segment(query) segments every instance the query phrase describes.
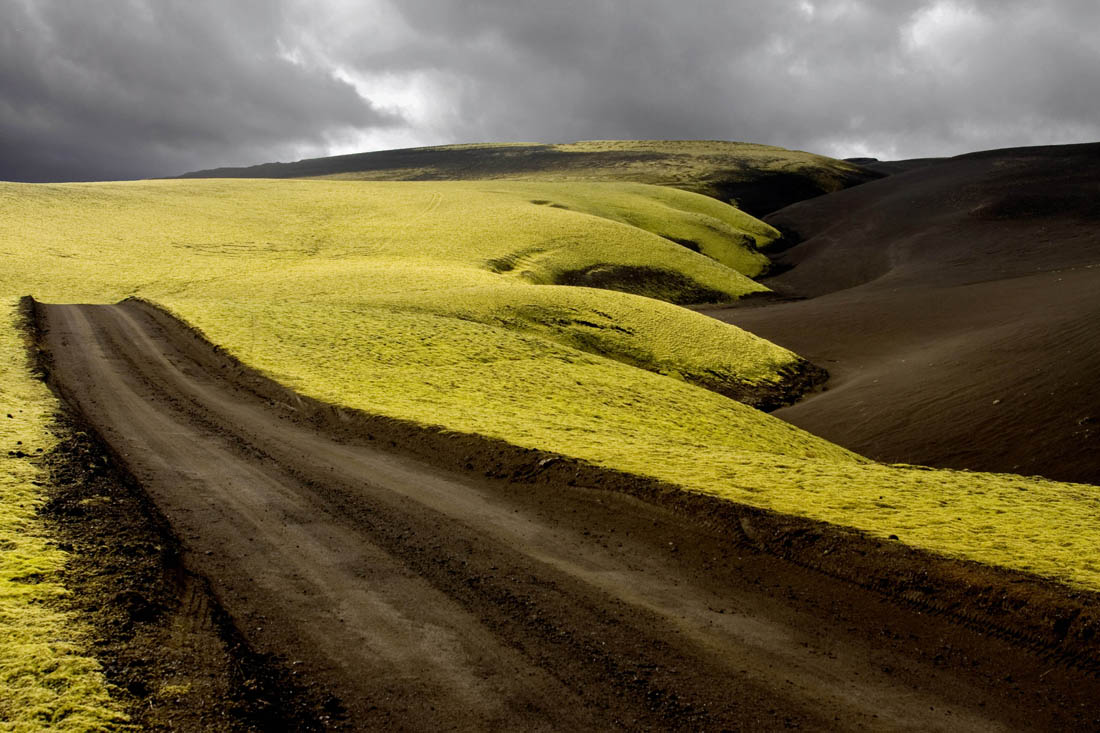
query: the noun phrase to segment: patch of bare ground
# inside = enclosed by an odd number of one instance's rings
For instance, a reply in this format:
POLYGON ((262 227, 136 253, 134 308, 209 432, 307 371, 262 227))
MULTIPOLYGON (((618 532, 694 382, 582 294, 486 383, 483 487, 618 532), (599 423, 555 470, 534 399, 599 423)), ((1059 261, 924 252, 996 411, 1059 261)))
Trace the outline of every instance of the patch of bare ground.
POLYGON ((178 537, 114 453, 80 417, 70 412, 59 414, 52 427, 59 443, 40 459, 48 472, 47 501, 39 512, 59 547, 70 555, 60 580, 71 593, 58 603, 81 617, 92 629, 89 652, 101 663, 114 697, 122 703, 134 727, 149 731, 309 731, 330 729, 339 724, 343 713, 336 702, 305 680, 297 679, 293 668, 251 649, 209 588, 206 579, 187 568, 178 537))

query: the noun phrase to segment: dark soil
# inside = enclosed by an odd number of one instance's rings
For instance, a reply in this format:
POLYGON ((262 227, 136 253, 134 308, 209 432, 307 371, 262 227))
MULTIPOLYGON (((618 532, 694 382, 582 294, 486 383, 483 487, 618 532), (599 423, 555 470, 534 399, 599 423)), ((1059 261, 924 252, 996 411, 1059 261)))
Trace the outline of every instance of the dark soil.
POLYGON ((828 372, 807 361, 801 359, 796 362, 781 369, 777 376, 777 381, 753 384, 733 381, 719 374, 711 372, 698 376, 685 376, 685 380, 765 412, 771 412, 798 402, 817 389, 823 386, 829 378, 828 372))
POLYGON ((53 428, 62 440, 43 460, 50 470, 50 499, 40 512, 60 546, 71 555, 60 580, 72 593, 62 604, 77 613, 94 628, 91 652, 103 666, 107 679, 132 721, 141 730, 185 731, 320 730, 338 719, 339 712, 299 684, 287 668, 250 650, 203 580, 187 570, 181 561, 178 540, 138 486, 92 433, 62 416, 53 428))
POLYGON ((559 273, 554 282, 561 285, 591 287, 639 294, 677 304, 719 303, 729 300, 729 296, 722 292, 704 287, 682 273, 655 267, 599 264, 559 273))
MULTIPOLYGON (((733 205, 746 212, 759 217, 781 209, 793 203, 818 197, 831 190, 816 180, 812 174, 804 172, 755 170, 746 166, 738 169, 731 169, 726 176, 717 175, 700 185, 701 192, 733 205)), ((857 185, 878 178, 880 174, 866 169, 852 175, 847 185, 857 185)))
POLYGON ((948 158, 922 158, 899 160, 884 161, 874 158, 847 158, 846 161, 854 163, 865 169, 885 175, 895 175, 942 162, 948 158))
POLYGON ((968 730, 998 729, 1093 730, 1100 722, 1098 598, 1029 576, 944 559, 828 525, 763 512, 544 453, 375 417, 308 400, 246 369, 161 311, 133 302, 120 306, 45 306, 39 312, 53 382, 108 441, 181 538, 185 567, 205 577, 252 649, 297 662, 298 679, 335 693, 355 728, 427 728, 773 730, 777 728, 968 730))
MULTIPOLYGON (((92 629, 89 652, 100 662, 115 697, 138 729, 152 731, 311 731, 335 727, 343 714, 336 702, 276 660, 251 649, 212 593, 206 580, 188 569, 181 557, 181 545, 172 528, 113 452, 75 412, 58 413, 51 428, 59 442, 40 459, 49 474, 48 499, 39 512, 55 541, 70 556, 59 580, 71 593, 59 602, 65 610, 76 612, 92 629)), ((23 309, 33 330, 33 305, 24 298, 23 309)), ((38 366, 46 373, 46 361, 38 366)))
POLYGON ((768 217, 794 245, 772 254, 777 264, 766 284, 792 300, 751 308, 722 308, 703 311, 771 340, 828 369, 832 377, 825 391, 776 413, 781 418, 870 457, 884 461, 1045 476, 1061 480, 1100 484, 1100 235, 1100 144, 993 151, 948 159, 786 208, 768 217))

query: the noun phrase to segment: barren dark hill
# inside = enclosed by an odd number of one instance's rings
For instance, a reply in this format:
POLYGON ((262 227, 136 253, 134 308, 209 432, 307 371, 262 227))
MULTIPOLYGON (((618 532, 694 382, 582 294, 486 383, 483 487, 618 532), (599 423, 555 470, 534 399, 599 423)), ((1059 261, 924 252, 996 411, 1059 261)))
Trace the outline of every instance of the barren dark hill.
POLYGON ((744 211, 759 216, 796 202, 879 178, 882 174, 845 161, 772 146, 720 141, 588 141, 568 144, 477 144, 389 150, 243 167, 229 167, 186 173, 183 178, 235 177, 268 178, 333 177, 360 180, 441 180, 516 179, 606 181, 628 181, 672 186, 737 203, 744 211))
POLYGON ((1058 479, 1100 483, 1100 299, 1100 144, 991 151, 966 155, 788 207, 767 219, 802 240, 775 258, 784 272, 766 283, 784 294, 809 299, 710 313, 792 349, 833 373, 827 391, 776 414, 810 431, 880 460, 1043 475, 1058 479))
POLYGON ((948 159, 932 157, 933 158, 920 158, 882 161, 876 158, 849 158, 843 159, 863 168, 886 175, 895 175, 942 162, 948 159))

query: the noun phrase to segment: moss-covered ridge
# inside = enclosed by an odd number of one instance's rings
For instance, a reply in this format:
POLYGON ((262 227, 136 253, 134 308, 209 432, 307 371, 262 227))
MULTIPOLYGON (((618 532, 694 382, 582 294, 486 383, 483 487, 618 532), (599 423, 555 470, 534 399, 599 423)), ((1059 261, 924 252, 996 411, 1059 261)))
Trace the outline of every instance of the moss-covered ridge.
MULTIPOLYGON (((550 184, 536 197, 529 183, 370 183, 319 181, 187 181, 55 186, 0 186, 0 235, 10 267, 0 274, 0 287, 9 292, 32 292, 47 301, 113 301, 137 294, 164 305, 249 364, 309 396, 376 414, 544 450, 750 505, 863 529, 876 537, 895 535, 913 546, 1100 588, 1096 489, 1028 478, 878 465, 692 382, 714 371, 748 386, 775 382, 793 354, 685 309, 633 294, 553 284, 555 273, 598 264, 659 266, 732 291, 749 281, 727 267, 660 236, 600 215, 530 203, 566 195, 550 184), (514 252, 551 254, 497 273, 485 263, 514 252)), ((647 188, 636 184, 586 184, 595 210, 600 194, 641 196, 647 188)))
MULTIPOLYGON (((639 294, 692 303, 701 293, 720 301, 766 290, 739 271, 669 240, 664 234, 678 232, 754 272, 762 258, 754 247, 766 245, 775 231, 735 209, 695 194, 638 184, 571 184, 515 182, 372 183, 315 181, 160 181, 143 183, 38 186, 0 185, 0 199, 8 203, 0 227, 10 243, 26 242, 7 281, 16 289, 28 271, 45 299, 104 301, 136 294, 159 300, 173 294, 206 300, 254 299, 369 308, 388 313, 393 321, 415 322, 414 314, 433 314, 528 334, 689 381, 753 403, 770 402, 777 391, 789 392, 807 365, 794 354, 740 330, 639 294), (580 282, 630 293, 554 285, 603 268, 628 275, 613 282, 580 282), (560 209, 532 201, 563 201, 560 209), (641 269, 654 277, 631 277, 641 269)), ((440 341, 432 339, 440 359, 448 358, 440 341)))
POLYGON ((507 143, 474 144, 391 150, 237 168, 222 168, 191 173, 185 177, 295 178, 324 176, 360 180, 467 180, 518 179, 562 181, 627 181, 669 186, 707 195, 760 216, 795 202, 882 177, 876 173, 849 162, 769 145, 722 141, 603 140, 563 144, 507 143))

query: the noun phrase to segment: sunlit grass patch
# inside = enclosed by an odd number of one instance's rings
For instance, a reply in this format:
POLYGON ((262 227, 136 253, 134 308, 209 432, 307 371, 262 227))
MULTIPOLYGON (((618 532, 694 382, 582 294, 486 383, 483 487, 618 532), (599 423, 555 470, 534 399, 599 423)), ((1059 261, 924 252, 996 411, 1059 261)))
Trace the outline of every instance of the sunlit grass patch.
POLYGON ((99 664, 84 650, 84 627, 76 617, 59 609, 54 602, 65 593, 56 576, 67 556, 51 544, 35 513, 45 499, 43 485, 48 478, 33 459, 52 447, 48 424, 57 405, 46 387, 29 374, 28 355, 15 322, 16 300, 9 297, 0 302, 0 519, 0 729, 16 731, 102 731, 124 720, 119 707, 111 701, 99 664))
POLYGON ((1021 476, 876 464, 770 416, 677 379, 627 367, 620 362, 554 344, 522 332, 503 331, 483 323, 434 314, 282 305, 237 305, 238 314, 221 302, 170 300, 169 306, 246 360, 310 396, 374 413, 506 440, 517 445, 559 453, 749 505, 858 528, 884 539, 894 534, 907 544, 942 554, 1033 572, 1091 589, 1100 589, 1100 489, 1021 476), (265 327, 249 328, 249 312, 265 327))
POLYGON ((537 335, 439 314, 330 304, 324 309, 296 303, 237 303, 170 298, 165 304, 252 364, 312 396, 381 414, 507 440, 513 443, 591 458, 620 451, 637 453, 643 460, 656 435, 687 456, 696 445, 723 445, 732 449, 861 461, 849 452, 751 408, 676 379, 633 368, 618 361, 560 344, 537 335))
POLYGON ((530 191, 532 203, 591 215, 623 223, 655 234, 708 257, 751 277, 760 274, 770 262, 759 250, 765 248, 779 237, 779 232, 769 225, 739 210, 712 199, 685 199, 679 190, 646 186, 608 186, 579 183, 551 188, 539 183, 513 183, 509 185, 510 192, 530 191), (536 198, 541 195, 551 198, 536 198))

